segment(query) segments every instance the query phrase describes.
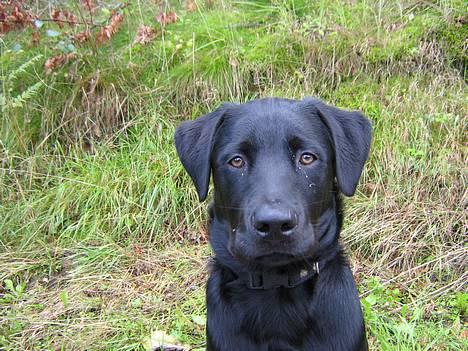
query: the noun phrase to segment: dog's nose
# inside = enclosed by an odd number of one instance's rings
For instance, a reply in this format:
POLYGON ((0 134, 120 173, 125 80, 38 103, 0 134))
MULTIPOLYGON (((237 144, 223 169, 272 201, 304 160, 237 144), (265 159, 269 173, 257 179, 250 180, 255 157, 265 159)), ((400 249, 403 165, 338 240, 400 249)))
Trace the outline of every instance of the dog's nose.
POLYGON ((259 235, 263 237, 274 235, 288 236, 292 234, 294 229, 297 225, 297 215, 295 211, 289 208, 285 208, 269 205, 263 205, 258 208, 253 215, 253 225, 259 235))

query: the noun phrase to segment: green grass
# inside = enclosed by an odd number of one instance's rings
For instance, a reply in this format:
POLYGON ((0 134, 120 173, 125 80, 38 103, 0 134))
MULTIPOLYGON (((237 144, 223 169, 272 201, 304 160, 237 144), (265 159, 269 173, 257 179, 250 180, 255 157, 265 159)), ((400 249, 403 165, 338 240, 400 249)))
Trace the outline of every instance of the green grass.
MULTIPOLYGON (((249 1, 197 1, 198 10, 190 13, 178 1, 164 4, 178 13, 179 21, 162 29, 153 18, 161 10, 153 1, 137 0, 124 9, 125 22, 112 41, 101 46, 91 42, 77 47, 77 59, 46 76, 43 66, 46 59, 57 53, 56 44, 67 37, 62 31, 59 37, 44 37, 38 46, 30 46, 30 27, 0 37, 1 107, 0 160, 0 349, 52 349, 123 350, 144 349, 154 331, 163 331, 195 349, 204 349, 204 288, 209 250, 205 225, 207 204, 198 204, 196 191, 178 161, 172 139, 176 123, 202 115, 224 101, 244 101, 263 96, 299 97, 314 95, 340 107, 361 110, 373 121, 374 137, 371 154, 356 196, 346 201, 347 215, 343 237, 361 293, 371 350, 458 350, 467 348, 466 242, 466 164, 466 4, 462 1, 249 1), (139 24, 151 25, 159 31, 155 40, 144 47, 132 42, 139 24)), ((54 24, 46 23, 43 28, 57 29, 54 24)))

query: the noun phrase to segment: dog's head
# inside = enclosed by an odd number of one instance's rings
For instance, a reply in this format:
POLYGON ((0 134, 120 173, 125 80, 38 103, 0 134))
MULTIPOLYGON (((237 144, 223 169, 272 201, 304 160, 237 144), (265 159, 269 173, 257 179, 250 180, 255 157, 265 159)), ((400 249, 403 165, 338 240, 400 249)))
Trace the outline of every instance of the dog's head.
POLYGON ((228 239, 228 249, 239 262, 261 264, 269 266, 280 265, 310 256, 318 246, 321 220, 333 208, 335 179, 341 192, 348 196, 353 195, 369 151, 371 136, 371 123, 360 113, 341 110, 325 104, 317 99, 307 98, 301 101, 272 98, 257 100, 244 104, 224 104, 216 110, 193 121, 182 122, 175 134, 176 147, 182 163, 194 182, 201 202, 206 198, 211 172, 214 180, 214 211, 217 220, 225 223, 228 239))

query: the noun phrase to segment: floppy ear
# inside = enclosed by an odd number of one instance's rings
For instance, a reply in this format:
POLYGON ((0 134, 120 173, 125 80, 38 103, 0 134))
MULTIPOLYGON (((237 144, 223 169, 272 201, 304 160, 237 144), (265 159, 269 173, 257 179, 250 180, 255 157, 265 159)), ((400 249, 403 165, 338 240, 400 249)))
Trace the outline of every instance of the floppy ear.
POLYGON ((175 133, 175 143, 178 155, 184 167, 192 179, 197 190, 200 201, 204 201, 207 196, 211 170, 210 163, 210 159, 215 133, 222 120, 225 109, 225 104, 216 110, 192 121, 185 121, 178 126, 175 133))
POLYGON ((340 188, 341 192, 348 196, 352 196, 355 192, 364 164, 368 157, 370 148, 372 128, 370 122, 364 115, 357 111, 346 111, 327 105, 318 99, 310 98, 303 99, 303 101, 314 106, 317 110, 320 117, 329 129, 332 139, 335 151, 335 169, 337 181, 340 188))

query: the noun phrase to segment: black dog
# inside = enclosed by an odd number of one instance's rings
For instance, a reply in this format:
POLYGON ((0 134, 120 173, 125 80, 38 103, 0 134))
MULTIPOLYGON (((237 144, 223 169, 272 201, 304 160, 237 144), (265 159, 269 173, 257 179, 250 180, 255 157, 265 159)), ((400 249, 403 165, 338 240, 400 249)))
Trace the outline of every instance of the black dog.
POLYGON ((180 159, 195 184, 201 201, 206 199, 211 171, 214 179, 214 201, 210 210, 210 240, 215 254, 213 266, 207 289, 207 351, 319 351, 323 350, 350 351, 367 350, 364 322, 354 280, 346 259, 338 240, 342 223, 340 192, 348 196, 353 196, 369 151, 371 136, 371 124, 361 113, 344 111, 327 105, 319 100, 308 98, 301 101, 271 98, 241 104, 225 104, 213 112, 194 120, 182 123, 176 131, 175 142, 180 159))

